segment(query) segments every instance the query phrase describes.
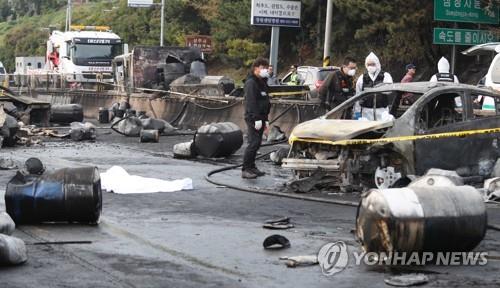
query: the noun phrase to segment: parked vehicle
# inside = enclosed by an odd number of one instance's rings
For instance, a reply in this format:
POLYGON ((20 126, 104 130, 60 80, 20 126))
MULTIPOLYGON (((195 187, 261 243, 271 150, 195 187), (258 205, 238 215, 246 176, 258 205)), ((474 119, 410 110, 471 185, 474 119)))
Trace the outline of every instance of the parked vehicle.
POLYGON ((126 47, 119 36, 111 31, 109 26, 83 26, 73 25, 69 31, 53 31, 47 42, 47 48, 48 70, 64 75, 67 82, 95 82, 99 80, 98 77, 103 77, 99 81, 113 83, 112 70, 112 60, 117 56, 124 53, 123 51, 126 47))
MULTIPOLYGON (((317 90, 322 84, 328 74, 340 68, 332 66, 326 67, 302 66, 297 67, 297 71, 300 80, 300 84, 309 87, 310 93, 309 91, 310 98, 317 98, 318 94, 317 90)), ((291 71, 285 75, 281 81, 281 84, 285 85, 290 81, 291 71)))
POLYGON ((283 160, 283 167, 293 169, 298 178, 310 176, 320 168, 333 178, 332 185, 343 189, 360 191, 372 187, 385 188, 393 186, 408 175, 421 175, 431 168, 435 168, 460 171, 461 176, 489 176, 500 154, 498 142, 499 133, 468 134, 462 137, 455 135, 437 138, 423 135, 456 132, 473 131, 500 127, 500 92, 465 84, 418 82, 413 83, 383 84, 353 97, 321 117, 298 125, 293 130, 290 137, 291 150, 288 158, 283 160), (383 95, 389 98, 391 119, 372 121, 350 120, 352 110, 358 101, 375 97, 383 95), (473 102, 479 95, 490 97, 496 102, 496 110, 474 109, 473 102), (412 93, 416 101, 410 106, 400 106, 401 96, 406 93, 412 93), (376 139, 391 138, 385 142, 376 139), (423 136, 419 140, 412 136, 423 136), (342 141, 351 139, 355 141, 342 141))
POLYGON ((2 85, 6 79, 7 76, 8 78, 6 70, 2 62, 0 62, 0 85, 2 85))

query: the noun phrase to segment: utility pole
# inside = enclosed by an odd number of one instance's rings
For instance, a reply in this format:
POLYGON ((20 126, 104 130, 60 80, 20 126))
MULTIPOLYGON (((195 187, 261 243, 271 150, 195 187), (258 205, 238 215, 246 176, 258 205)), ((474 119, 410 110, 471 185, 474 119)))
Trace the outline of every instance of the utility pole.
POLYGON ((324 61, 327 57, 330 57, 331 41, 331 32, 333 20, 333 0, 327 0, 327 10, 325 32, 324 54, 323 57, 324 61))
POLYGON ((161 29, 160 42, 160 46, 163 47, 164 45, 164 24, 165 18, 164 20, 165 14, 164 16, 165 4, 165 0, 162 0, 161 5, 161 29))
MULTIPOLYGON (((457 56, 456 55, 456 45, 452 45, 451 58, 451 68, 450 73, 454 75, 455 71, 456 61, 457 56)), ((455 21, 453 28, 456 29, 459 27, 455 21)))
POLYGON ((68 0, 67 6, 66 23, 65 31, 69 31, 70 29, 71 24, 72 10, 72 1, 70 0, 68 0))
POLYGON ((279 43, 280 27, 278 26, 272 26, 271 37, 270 57, 269 61, 270 63, 273 67, 273 71, 274 75, 277 75, 278 71, 278 59, 279 43))

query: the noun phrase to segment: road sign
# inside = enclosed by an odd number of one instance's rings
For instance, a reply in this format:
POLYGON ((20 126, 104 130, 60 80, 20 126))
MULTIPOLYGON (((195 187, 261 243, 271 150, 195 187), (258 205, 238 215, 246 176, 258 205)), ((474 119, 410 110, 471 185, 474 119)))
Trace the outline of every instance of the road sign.
POLYGON ((475 45, 482 44, 490 42, 495 42, 499 41, 499 35, 497 32, 485 30, 474 30, 460 29, 438 28, 434 28, 434 38, 433 43, 443 45, 475 45))
POLYGON ((211 53, 213 51, 212 44, 212 40, 211 36, 201 35, 190 35, 185 37, 186 41, 186 47, 195 47, 200 48, 201 52, 207 53, 211 53))
POLYGON ((497 5, 491 9, 487 9, 481 5, 482 0, 434 0, 434 19, 440 21, 465 22, 475 23, 498 24, 499 22, 499 10, 497 5))
POLYGON ((251 19, 251 25, 270 26, 299 27, 301 26, 301 1, 291 1, 269 0, 252 0, 251 19))
POLYGON ((149 7, 153 6, 153 0, 128 0, 128 7, 149 7))

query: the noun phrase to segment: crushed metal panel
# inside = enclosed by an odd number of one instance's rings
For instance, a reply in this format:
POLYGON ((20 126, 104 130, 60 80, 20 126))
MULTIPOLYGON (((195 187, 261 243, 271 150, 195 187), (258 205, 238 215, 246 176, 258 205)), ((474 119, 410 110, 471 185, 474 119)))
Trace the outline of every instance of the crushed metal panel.
POLYGON ((368 132, 391 127, 393 125, 393 121, 369 121, 347 120, 314 119, 310 121, 300 124, 293 129, 293 136, 302 139, 317 139, 333 141, 351 139, 368 132))
POLYGON ((133 81, 134 87, 143 88, 151 88, 151 82, 157 80, 157 69, 159 65, 166 64, 166 60, 168 56, 173 56, 182 60, 186 63, 190 63, 193 61, 202 57, 200 50, 198 48, 180 47, 161 47, 157 46, 153 47, 141 46, 136 46, 133 51, 133 73, 134 77, 133 81))

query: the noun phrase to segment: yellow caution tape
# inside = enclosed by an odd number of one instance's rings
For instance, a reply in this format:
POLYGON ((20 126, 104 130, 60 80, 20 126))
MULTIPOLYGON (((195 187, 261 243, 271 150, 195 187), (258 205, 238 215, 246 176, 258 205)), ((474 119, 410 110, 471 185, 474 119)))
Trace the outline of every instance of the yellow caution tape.
POLYGON ((474 135, 485 134, 500 133, 500 128, 488 128, 490 129, 467 130, 466 131, 450 132, 432 134, 420 135, 413 135, 407 136, 393 137, 374 139, 353 139, 333 141, 328 140, 316 139, 301 138, 297 137, 292 134, 289 139, 290 146, 295 142, 300 142, 313 143, 333 145, 343 146, 354 145, 371 144, 380 143, 387 143, 418 140, 431 139, 438 139, 456 137, 464 137, 474 135))
POLYGON ((296 92, 276 92, 270 93, 268 94, 272 97, 279 96, 286 96, 301 95, 306 94, 310 91, 300 91, 296 92))

